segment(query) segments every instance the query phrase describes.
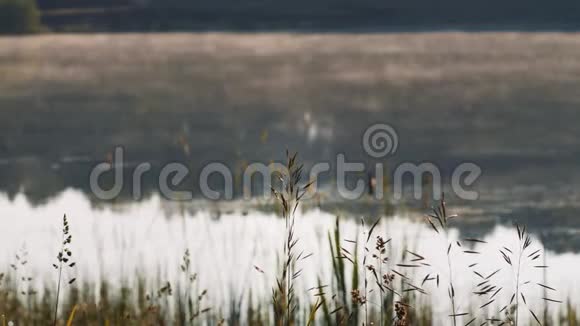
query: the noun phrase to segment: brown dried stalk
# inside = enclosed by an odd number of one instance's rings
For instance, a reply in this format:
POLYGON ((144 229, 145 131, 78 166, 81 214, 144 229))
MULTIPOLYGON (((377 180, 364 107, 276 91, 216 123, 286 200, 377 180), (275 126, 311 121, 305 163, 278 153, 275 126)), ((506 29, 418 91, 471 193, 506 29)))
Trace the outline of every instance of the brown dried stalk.
POLYGON ((271 189, 272 193, 281 205, 283 218, 285 219, 285 238, 283 250, 284 258, 281 275, 277 280, 276 286, 273 290, 273 297, 275 317, 277 325, 290 325, 293 321, 292 315, 297 308, 294 292, 294 280, 298 278, 302 273, 301 269, 296 270, 299 261, 310 257, 311 255, 304 255, 304 251, 297 254, 296 249, 299 239, 295 233, 295 213, 299 205, 300 201, 312 183, 302 186, 299 185, 302 177, 303 165, 298 165, 296 159, 297 153, 290 155, 287 150, 286 154, 287 158, 286 171, 283 172, 279 179, 282 184, 281 190, 271 189))
MULTIPOLYGON (((72 237, 66 215, 64 215, 63 218, 62 239, 61 246, 60 250, 57 255, 57 263, 53 264, 53 267, 58 270, 58 277, 56 297, 54 316, 54 325, 57 325, 59 299, 61 286, 62 274, 64 268, 72 268, 77 264, 72 261, 72 252, 69 247, 72 241, 72 237)), ((71 278, 68 282, 69 285, 73 284, 76 280, 76 278, 71 278)))

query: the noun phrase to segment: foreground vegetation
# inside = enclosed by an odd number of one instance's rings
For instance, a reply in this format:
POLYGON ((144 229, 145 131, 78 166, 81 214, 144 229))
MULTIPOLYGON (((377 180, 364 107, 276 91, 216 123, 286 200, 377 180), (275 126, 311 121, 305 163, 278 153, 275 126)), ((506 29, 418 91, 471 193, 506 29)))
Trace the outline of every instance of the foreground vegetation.
MULTIPOLYGON (((55 321, 56 307, 59 307, 55 324, 90 325, 341 325, 431 325, 443 317, 435 315, 434 309, 442 304, 424 292, 429 282, 435 284, 441 276, 441 287, 444 291, 443 275, 422 276, 418 268, 409 267, 423 261, 420 254, 407 250, 404 261, 397 263, 389 261, 389 239, 378 235, 379 224, 367 225, 358 239, 342 239, 338 219, 336 227, 328 236, 328 242, 334 257, 309 257, 303 260, 297 257, 294 262, 314 264, 316 259, 331 259, 333 264, 333 275, 331 284, 320 284, 310 289, 307 297, 297 295, 290 300, 277 298, 286 298, 293 281, 301 276, 291 277, 278 284, 272 284, 274 297, 255 297, 251 291, 239 298, 231 298, 231 305, 227 307, 212 306, 206 298, 212 294, 198 286, 196 274, 192 272, 194 264, 204 264, 195 260, 188 251, 184 252, 181 264, 174 268, 180 270, 183 282, 179 284, 165 283, 154 291, 147 287, 146 278, 159 276, 140 275, 137 288, 127 283, 118 288, 107 283, 93 284, 71 282, 75 274, 63 272, 60 300, 47 284, 45 288, 34 288, 28 276, 23 276, 17 272, 27 263, 27 252, 17 252, 19 259, 2 278, 0 290, 0 311, 5 321, 13 321, 18 325, 45 325, 55 321)), ((544 301, 544 308, 534 313, 539 320, 520 321, 516 324, 513 305, 506 310, 512 314, 497 311, 493 314, 502 320, 495 322, 489 321, 489 325, 538 325, 579 325, 580 319, 574 306, 568 302, 561 304, 544 301)), ((486 319, 490 319, 477 303, 478 294, 474 294, 470 312, 477 321, 469 325, 481 325, 486 319)), ((285 275, 295 275, 299 269, 299 263, 291 274, 288 270, 285 275)), ((491 297, 498 290, 493 288, 486 293, 491 297)), ((261 267, 256 267, 255 277, 260 277, 261 267)), ((506 291, 496 295, 511 295, 506 291)), ((454 315, 461 315, 464 311, 457 311, 454 315)))
POLYGON ((425 223, 442 241, 441 251, 448 260, 440 264, 409 246, 398 253, 394 252, 389 234, 384 234, 380 218, 369 225, 362 219, 359 234, 354 238, 344 238, 339 220, 328 235, 329 257, 321 257, 301 245, 300 236, 294 227, 296 218, 294 214, 308 185, 301 182, 302 167, 297 163, 295 156, 288 156, 289 175, 273 191, 280 204, 280 212, 285 221, 285 236, 282 240, 278 266, 255 266, 255 278, 266 272, 278 272, 277 282, 271 285, 272 297, 257 296, 250 291, 232 299, 228 307, 213 307, 207 297, 213 295, 199 286, 195 266, 203 264, 185 250, 181 263, 174 268, 180 271, 180 282, 174 283, 160 280, 158 289, 151 290, 146 278, 160 279, 160 275, 138 275, 137 287, 124 282, 118 288, 107 283, 91 284, 75 282, 76 255, 71 248, 75 240, 65 216, 62 226, 62 241, 54 261, 55 286, 38 287, 34 281, 35 276, 25 272, 30 257, 25 249, 18 251, 9 271, 0 277, 0 311, 3 321, 29 325, 53 323, 72 325, 196 325, 200 324, 219 325, 428 325, 436 324, 452 325, 578 325, 578 315, 571 302, 561 302, 557 291, 543 280, 520 279, 527 269, 548 269, 542 262, 543 253, 523 226, 513 226, 517 245, 505 245, 494 255, 500 255, 504 262, 501 266, 481 266, 475 263, 469 266, 478 285, 468 291, 469 303, 459 302, 459 292, 466 290, 457 286, 458 255, 470 255, 477 260, 488 244, 484 240, 470 238, 451 242, 448 232, 457 216, 450 214, 443 199, 425 218, 425 223), (332 277, 323 284, 320 276, 318 283, 307 290, 300 288, 303 264, 313 264, 326 259, 332 262, 332 277), (513 272, 513 286, 503 288, 495 284, 500 270, 513 272), (545 292, 541 297, 530 296, 528 290, 531 285, 545 292), (435 294, 439 291, 447 293, 448 303, 442 302, 435 294), (441 313, 441 305, 450 307, 441 313))

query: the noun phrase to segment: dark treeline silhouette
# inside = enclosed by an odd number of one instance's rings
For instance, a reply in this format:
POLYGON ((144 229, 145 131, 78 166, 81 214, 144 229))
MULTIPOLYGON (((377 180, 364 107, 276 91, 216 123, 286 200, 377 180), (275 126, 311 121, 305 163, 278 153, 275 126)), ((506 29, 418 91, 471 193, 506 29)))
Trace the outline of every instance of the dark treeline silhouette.
POLYGON ((519 0, 503 1, 496 0, 482 1, 471 1, 447 0, 441 1, 415 0, 407 1, 351 0, 243 1, 221 0, 214 1, 156 0, 108 0, 104 1, 90 0, 38 0, 40 8, 47 11, 43 18, 44 23, 56 30, 80 24, 88 29, 117 31, 132 30, 165 30, 186 29, 249 30, 290 29, 313 30, 407 28, 411 29, 448 28, 470 28, 479 29, 498 28, 529 29, 556 28, 560 29, 575 28, 580 20, 580 2, 571 0, 541 1, 536 0, 528 1, 519 0), (80 10, 54 11, 63 8, 80 10))

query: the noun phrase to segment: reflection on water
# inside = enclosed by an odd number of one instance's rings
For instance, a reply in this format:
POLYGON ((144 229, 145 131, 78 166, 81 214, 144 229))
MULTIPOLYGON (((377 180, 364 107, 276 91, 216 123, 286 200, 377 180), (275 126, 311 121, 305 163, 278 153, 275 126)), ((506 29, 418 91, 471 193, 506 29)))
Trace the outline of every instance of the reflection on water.
MULTIPOLYGON (((226 308, 236 298, 245 298, 250 290, 255 300, 268 299, 276 272, 276 262, 283 235, 283 221, 270 213, 254 211, 247 213, 238 212, 216 215, 206 210, 184 215, 173 213, 166 203, 155 197, 143 202, 96 208, 79 192, 67 191, 43 206, 31 206, 22 195, 11 201, 5 197, 0 197, 0 205, 3 209, 0 226, 5 231, 0 239, 2 265, 7 266, 14 261, 14 255, 23 244, 29 251, 29 267, 38 288, 43 284, 54 286, 55 274, 50 267, 58 248, 62 213, 67 213, 73 236, 73 250, 77 259, 77 275, 80 282, 87 282, 97 287, 105 280, 114 286, 124 285, 136 289, 138 278, 143 278, 149 289, 158 289, 163 281, 169 280, 174 284, 180 284, 179 264, 185 248, 191 251, 193 269, 199 274, 200 284, 209 291, 211 303, 226 308), (264 270, 264 274, 257 272, 254 266, 264 270)), ((440 273, 444 285, 446 281, 446 244, 412 212, 384 218, 376 234, 393 238, 389 252, 392 264, 401 261, 402 250, 408 249, 425 256, 432 266, 418 272, 406 270, 407 275, 421 279, 427 273, 440 273)), ((318 276, 326 285, 332 281, 327 234, 334 227, 335 215, 315 209, 300 214, 297 223, 297 233, 301 237, 300 247, 306 252, 312 252, 313 256, 303 263, 304 273, 298 282, 299 294, 303 296, 310 295, 304 290, 316 285, 318 276)), ((546 261, 551 267, 545 281, 541 271, 533 268, 524 274, 527 280, 548 284, 559 290, 554 296, 559 299, 580 297, 580 285, 577 274, 580 263, 580 254, 558 253, 547 250, 546 261)), ((503 246, 514 248, 518 237, 513 229, 497 225, 482 239, 489 243, 474 247, 484 253, 477 258, 481 273, 487 275, 499 267, 498 285, 509 289, 513 277, 497 250, 503 246)), ((463 308, 467 309, 467 302, 479 303, 468 290, 478 281, 471 272, 461 268, 473 262, 473 256, 457 252, 453 264, 456 271, 457 293, 463 308)), ((341 218, 341 231, 345 239, 355 239, 360 232, 357 215, 341 218)), ((426 285, 427 295, 422 300, 433 302, 446 296, 444 288, 426 285)), ((526 293, 532 306, 543 295, 538 287, 530 286, 526 293)), ((509 300, 509 295, 505 292, 494 305, 500 306, 509 300)), ((465 237, 454 228, 450 234, 452 239, 465 237)), ((533 248, 543 250, 538 238, 533 236, 533 248)), ((435 310, 447 311, 447 306, 437 304, 435 310)))

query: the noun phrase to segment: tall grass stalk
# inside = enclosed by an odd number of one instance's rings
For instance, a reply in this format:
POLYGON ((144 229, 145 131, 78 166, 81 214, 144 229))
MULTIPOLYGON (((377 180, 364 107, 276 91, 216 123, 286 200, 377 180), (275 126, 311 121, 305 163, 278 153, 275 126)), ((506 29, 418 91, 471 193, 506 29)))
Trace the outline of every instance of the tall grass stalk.
POLYGON ((276 324, 281 326, 294 324, 294 320, 293 316, 298 307, 295 296, 294 281, 301 275, 302 271, 298 266, 298 262, 311 256, 311 254, 305 255, 303 251, 298 253, 296 248, 299 240, 295 232, 295 214, 302 198, 312 183, 312 182, 302 186, 300 184, 302 176, 303 166, 298 164, 296 160, 297 153, 290 155, 287 150, 286 154, 287 160, 286 167, 286 171, 282 171, 279 181, 281 181, 281 189, 277 190, 273 188, 271 190, 275 197, 280 203, 283 217, 285 221, 285 239, 283 249, 283 257, 282 272, 273 291, 273 299, 276 324))
MULTIPOLYGON (((456 217, 456 215, 448 215, 447 212, 444 196, 440 201, 438 206, 432 209, 432 213, 425 216, 426 220, 435 232, 439 234, 442 234, 447 246, 446 254, 447 262, 447 271, 449 280, 448 287, 448 296, 451 306, 451 313, 449 316, 452 318, 453 326, 457 326, 457 321, 458 313, 456 307, 456 295, 453 280, 454 280, 451 254, 454 243, 450 242, 448 229, 450 220, 456 217), (438 225, 434 224, 434 219, 438 225)), ((415 261, 422 261, 423 256, 418 255, 414 255, 418 257, 415 261)), ((436 279, 437 285, 439 285, 439 274, 437 274, 436 279)), ((430 275, 427 275, 422 283, 429 279, 430 275)), ((458 247, 459 243, 457 243, 458 247)))
MULTIPOLYGON (((72 235, 70 234, 70 230, 68 221, 66 215, 64 215, 63 218, 62 236, 61 241, 61 246, 59 251, 57 255, 57 263, 53 264, 53 267, 58 270, 58 274, 55 305, 54 312, 54 325, 56 326, 58 321, 58 311, 61 288, 61 284, 63 273, 63 269, 69 268, 73 268, 76 264, 75 262, 72 262, 72 252, 70 249, 70 245, 72 241, 72 235)), ((73 284, 76 279, 72 277, 68 282, 69 285, 73 284)))
MULTIPOLYGON (((361 223, 363 231, 364 244, 362 255, 362 275, 364 279, 363 292, 358 289, 358 236, 356 241, 348 240, 344 240, 355 245, 353 253, 343 247, 336 249, 340 254, 338 258, 347 260, 353 264, 353 278, 351 295, 354 306, 364 306, 364 325, 369 325, 373 324, 369 311, 369 302, 379 306, 379 314, 378 318, 380 325, 385 325, 385 306, 387 302, 392 302, 395 295, 402 297, 392 286, 395 276, 388 267, 389 258, 387 254, 386 247, 390 242, 390 238, 386 240, 381 236, 376 236, 374 251, 370 245, 376 228, 380 221, 378 218, 368 231, 362 218, 361 223), (368 298, 372 290, 369 290, 371 277, 374 279, 374 283, 379 291, 379 303, 373 302, 368 298), (386 265, 386 270, 382 267, 386 265), (390 297, 390 301, 386 299, 390 297)), ((356 307, 353 307, 353 311, 357 311, 356 307)), ((387 320, 392 319, 389 315, 387 320)), ((337 265, 332 265, 336 268, 337 265)))
MULTIPOLYGON (((294 215, 303 192, 308 186, 299 186, 301 168, 293 156, 288 158, 288 175, 280 192, 273 191, 281 204, 285 218, 284 261, 281 275, 273 292, 275 318, 273 324, 269 313, 270 301, 266 298, 258 298, 257 305, 253 303, 251 291, 247 316, 241 315, 241 300, 229 302, 233 307, 228 322, 233 325, 315 325, 321 320, 327 325, 371 325, 377 321, 386 326, 432 325, 431 315, 418 315, 414 311, 431 311, 432 301, 425 304, 414 294, 425 294, 422 286, 428 282, 439 284, 439 273, 426 275, 419 286, 414 284, 416 272, 431 266, 426 258, 404 247, 401 263, 389 262, 390 249, 385 249, 390 240, 377 235, 379 219, 367 230, 363 219, 355 240, 343 240, 353 245, 354 249, 341 244, 340 222, 336 220, 335 229, 327 234, 332 257, 333 279, 330 286, 320 284, 310 290, 316 290, 315 299, 300 307, 294 282, 302 273, 298 263, 309 256, 298 251, 294 215), (377 304, 370 299, 380 289, 380 310, 372 307, 377 304), (412 274, 404 274, 395 270, 392 265, 411 269, 412 274), (395 274, 400 282, 400 291, 394 282, 395 274), (350 270, 348 266, 352 266, 352 281, 347 281, 350 270), (360 284, 359 277, 364 277, 364 285, 360 284), (323 314, 318 321, 317 314, 320 310, 323 314), (389 313, 388 307, 395 307, 389 313), (334 296, 325 292, 335 292, 334 296)), ((223 312, 201 307, 207 305, 205 290, 199 291, 195 273, 191 272, 191 256, 186 249, 180 267, 186 278, 186 288, 180 286, 178 295, 172 296, 172 284, 164 281, 156 293, 147 294, 143 275, 138 274, 138 290, 132 291, 135 285, 122 278, 118 293, 112 295, 105 279, 101 285, 99 302, 95 302, 95 294, 89 284, 83 283, 82 290, 72 289, 66 309, 71 309, 65 325, 75 324, 133 325, 156 324, 170 323, 219 325, 224 323, 223 312), (177 304, 178 315, 172 315, 163 309, 177 304)), ((502 289, 492 284, 492 280, 502 269, 484 274, 472 269, 482 280, 473 296, 488 296, 486 303, 480 306, 479 316, 473 316, 465 325, 477 325, 476 318, 485 318, 484 324, 524 326, 524 317, 519 310, 528 307, 532 323, 542 324, 535 312, 528 306, 531 298, 527 295, 529 287, 541 287, 544 306, 544 325, 550 318, 571 326, 579 324, 576 309, 571 302, 556 314, 549 316, 548 304, 562 302, 554 298, 556 290, 546 284, 547 264, 540 249, 536 250, 526 227, 516 226, 519 244, 511 248, 504 246, 499 251, 507 264, 514 282, 509 303, 499 311, 507 313, 506 322, 496 317, 489 318, 488 311, 502 289), (541 269, 544 280, 537 282, 530 280, 526 272, 541 269)), ((68 221, 64 215, 57 262, 53 266, 58 272, 56 293, 45 288, 43 298, 23 304, 22 280, 23 270, 14 275, 0 273, 0 314, 19 324, 40 324, 52 320, 54 325, 60 324, 58 311, 68 271, 75 266, 70 248, 72 239, 68 221)), ((445 237, 447 248, 447 260, 440 263, 444 274, 446 263, 449 275, 448 287, 451 311, 449 324, 459 325, 462 317, 476 312, 460 312, 462 302, 456 299, 454 288, 457 274, 453 267, 454 254, 460 247, 463 254, 478 255, 478 250, 466 248, 465 242, 486 243, 477 239, 463 239, 464 245, 459 241, 452 241, 448 235, 448 223, 455 215, 448 215, 443 199, 426 218, 433 229, 445 237)), ((17 251, 17 257, 13 269, 23 268, 29 259, 25 250, 17 251)), ((67 279, 71 285, 76 279, 67 279)), ((497 249, 492 252, 497 257, 497 249)))
POLYGON ((562 301, 554 299, 546 295, 547 290, 555 292, 554 288, 542 283, 537 282, 533 283, 529 280, 523 282, 521 281, 523 273, 529 268, 536 269, 542 269, 544 273, 548 266, 543 263, 538 263, 538 259, 542 256, 541 249, 536 250, 532 249, 532 240, 527 230, 526 226, 521 226, 516 223, 516 228, 518 239, 517 249, 513 250, 505 246, 499 250, 503 259, 511 268, 515 284, 513 293, 509 301, 509 304, 503 307, 499 312, 506 312, 506 317, 508 322, 512 323, 516 326, 520 326, 520 315, 521 303, 525 306, 534 320, 540 325, 542 325, 537 315, 528 304, 529 300, 524 288, 533 285, 540 286, 544 294, 543 298, 544 304, 551 303, 561 303, 562 301), (514 303, 515 299, 515 306, 511 309, 507 309, 514 303), (512 310, 516 317, 510 315, 512 310), (517 258, 517 264, 514 263, 514 258, 517 258))

